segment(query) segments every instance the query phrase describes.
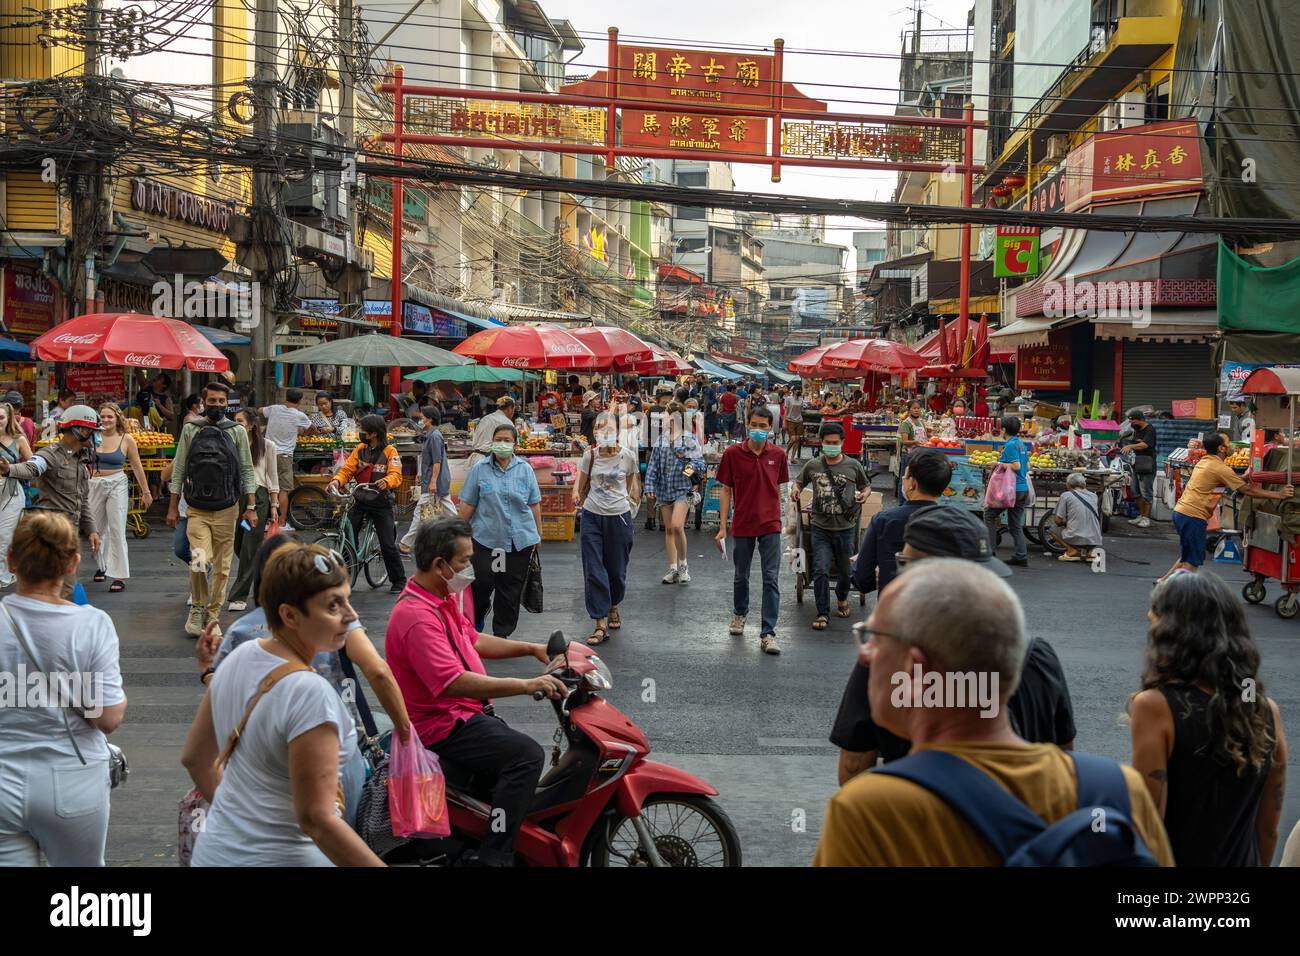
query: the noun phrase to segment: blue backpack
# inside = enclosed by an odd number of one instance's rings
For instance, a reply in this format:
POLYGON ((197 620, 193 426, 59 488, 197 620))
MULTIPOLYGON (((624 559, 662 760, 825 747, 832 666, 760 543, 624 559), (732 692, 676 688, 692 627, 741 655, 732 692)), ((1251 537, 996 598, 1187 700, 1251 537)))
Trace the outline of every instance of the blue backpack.
POLYGON ((1134 867, 1158 866, 1133 824, 1128 788, 1119 764, 1106 758, 1082 753, 1068 753, 1075 763, 1078 791, 1078 809, 1050 825, 995 780, 964 759, 942 751, 924 750, 870 771, 900 777, 923 787, 944 801, 995 849, 1005 866, 1134 867))

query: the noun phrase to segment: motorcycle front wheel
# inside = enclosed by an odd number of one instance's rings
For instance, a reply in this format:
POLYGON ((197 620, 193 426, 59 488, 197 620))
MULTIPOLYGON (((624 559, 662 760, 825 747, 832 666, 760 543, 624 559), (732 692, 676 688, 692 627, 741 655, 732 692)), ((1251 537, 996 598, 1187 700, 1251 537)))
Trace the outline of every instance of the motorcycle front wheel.
MULTIPOLYGON (((674 867, 741 867, 741 845, 734 826, 725 812, 710 798, 691 795, 662 795, 649 798, 644 802, 641 813, 660 857, 666 865, 674 867)), ((617 815, 600 825, 590 851, 588 865, 595 867, 643 867, 653 865, 641 845, 632 818, 617 815)))

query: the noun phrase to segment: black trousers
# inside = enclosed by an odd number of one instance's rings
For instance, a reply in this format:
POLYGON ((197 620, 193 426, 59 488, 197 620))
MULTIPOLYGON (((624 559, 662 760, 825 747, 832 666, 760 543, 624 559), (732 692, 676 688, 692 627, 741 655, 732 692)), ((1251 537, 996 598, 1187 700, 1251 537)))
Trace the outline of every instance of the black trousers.
POLYGON ((474 540, 472 562, 475 579, 471 586, 475 611, 475 626, 482 633, 490 602, 492 614, 492 635, 508 639, 517 627, 522 591, 533 547, 504 552, 500 558, 494 557, 494 550, 474 540))
POLYGON ((398 547, 395 521, 391 503, 375 506, 355 502, 349 514, 349 518, 355 543, 359 544, 361 527, 367 517, 373 521, 389 580, 391 585, 404 586, 407 578, 398 547))
POLYGON ((544 752, 536 742, 526 735, 510 728, 499 718, 476 714, 466 722, 460 722, 446 739, 427 748, 439 756, 472 773, 490 775, 493 779, 491 803, 493 808, 479 852, 480 860, 488 865, 507 866, 512 864, 516 837, 533 799, 536 787, 544 767, 544 752))

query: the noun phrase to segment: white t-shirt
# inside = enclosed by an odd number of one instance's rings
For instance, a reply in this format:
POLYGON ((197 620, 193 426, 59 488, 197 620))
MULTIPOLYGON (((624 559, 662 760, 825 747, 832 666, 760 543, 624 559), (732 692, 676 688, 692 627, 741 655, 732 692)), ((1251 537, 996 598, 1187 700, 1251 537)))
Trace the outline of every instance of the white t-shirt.
POLYGON ((280 404, 262 408, 261 412, 267 421, 265 436, 275 447, 278 455, 288 455, 293 453, 301 429, 309 427, 312 423, 309 417, 299 409, 280 404))
MULTIPOLYGON (((76 708, 93 712, 125 700, 119 664, 119 641, 111 618, 103 611, 92 606, 56 605, 13 594, 2 601, 26 637, 40 665, 39 672, 14 635, 7 616, 0 610, 0 754, 40 753, 64 755, 76 761, 76 752, 65 730, 59 695, 34 695, 33 674, 58 674, 68 692, 63 697, 76 708)), ((85 759, 108 759, 105 735, 72 709, 67 712, 68 724, 85 759)), ((48 677, 38 683, 49 684, 48 677)))
MULTIPOLYGON (((355 728, 337 691, 314 670, 286 675, 257 703, 219 784, 203 832, 198 835, 192 866, 331 866, 329 860, 297 824, 290 787, 288 746, 291 741, 322 724, 331 723, 338 731, 340 773, 356 747, 355 728)), ((214 675, 210 686, 212 714, 219 749, 223 749, 263 678, 286 661, 262 648, 259 641, 250 641, 231 652, 214 675)))
POLYGON ((589 474, 590 482, 583 508, 597 515, 608 516, 624 515, 632 509, 628 493, 628 486, 631 478, 639 473, 639 465, 635 452, 621 447, 617 455, 604 457, 597 450, 594 456, 589 452, 583 455, 578 466, 583 474, 589 474))

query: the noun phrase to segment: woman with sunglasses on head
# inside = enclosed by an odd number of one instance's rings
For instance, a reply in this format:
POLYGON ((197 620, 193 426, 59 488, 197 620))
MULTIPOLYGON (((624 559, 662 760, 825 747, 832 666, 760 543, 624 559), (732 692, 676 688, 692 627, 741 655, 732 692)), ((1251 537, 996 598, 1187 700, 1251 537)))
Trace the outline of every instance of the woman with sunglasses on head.
POLYGON ((378 866, 383 864, 348 823, 343 774, 358 746, 354 720, 335 688, 310 665, 319 654, 335 654, 346 645, 358 617, 349 602, 348 569, 337 557, 317 546, 290 544, 277 548, 261 570, 257 597, 271 633, 259 640, 249 640, 228 654, 213 677, 187 736, 181 760, 210 809, 193 851, 192 866, 378 866))
POLYGON ((252 408, 243 408, 235 414, 235 420, 247 431, 257 487, 256 496, 257 524, 247 531, 243 521, 236 526, 234 544, 239 570, 228 592, 228 611, 243 612, 247 607, 247 599, 253 583, 253 566, 269 524, 278 522, 278 470, 275 446, 263 433, 258 421, 257 411, 252 408))
MULTIPOLYGON (((0 480, 0 588, 9 587, 17 579, 7 564, 7 552, 16 527, 26 504, 26 491, 17 479, 7 477, 0 480)), ((17 420, 18 413, 11 404, 3 403, 0 407, 0 457, 10 464, 25 462, 32 457, 32 449, 17 420)))
POLYGON ((404 589, 407 578, 398 546, 393 505, 394 493, 402 484, 402 465, 400 455, 388 441, 385 423, 378 415, 367 415, 360 420, 361 443, 353 450, 328 486, 330 491, 337 494, 343 485, 354 479, 360 485, 371 485, 355 490, 349 519, 354 540, 359 540, 362 527, 367 517, 373 522, 390 583, 390 593, 399 593, 404 589))
POLYGON ((692 507, 697 486, 702 486, 707 467, 696 431, 696 412, 674 403, 667 408, 668 428, 664 439, 651 450, 645 476, 645 495, 652 507, 658 507, 665 536, 668 569, 661 581, 665 584, 686 584, 690 581, 685 530, 686 517, 692 507))
POLYGON ((1248 630, 1241 601, 1216 575, 1179 569, 1154 588, 1149 615, 1150 626, 1141 691, 1130 700, 1132 766, 1141 773, 1163 818, 1178 866, 1270 866, 1277 842, 1285 785, 1287 750, 1279 708, 1265 693, 1259 674, 1260 653, 1248 630))
MULTIPOLYGON (((358 619, 352 623, 344 647, 337 653, 319 653, 310 662, 315 670, 331 684, 344 702, 358 727, 364 727, 360 708, 368 706, 361 689, 355 682, 349 684, 345 658, 363 675, 402 740, 407 740, 410 721, 403 698, 392 674, 358 619)), ((300 543, 294 533, 275 535, 265 540, 257 552, 251 566, 252 590, 254 607, 233 624, 224 638, 208 627, 195 646, 200 669, 200 683, 209 684, 216 670, 231 652, 248 641, 265 639, 269 634, 265 610, 258 605, 257 598, 263 569, 270 558, 281 548, 300 543)), ((363 751, 358 748, 344 768, 344 790, 347 801, 346 815, 350 823, 354 818, 365 778, 363 751)))
POLYGON ((89 505, 103 540, 102 546, 96 554, 97 568, 93 580, 100 583, 110 577, 114 579, 108 590, 115 593, 125 590, 125 580, 130 576, 126 532, 130 490, 126 470, 129 466, 141 491, 141 510, 147 511, 153 500, 135 441, 126 431, 121 411, 115 404, 105 403, 98 408, 101 430, 92 458, 93 470, 89 485, 89 505))

